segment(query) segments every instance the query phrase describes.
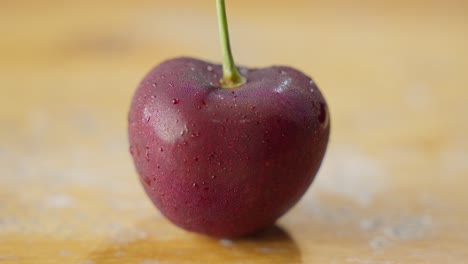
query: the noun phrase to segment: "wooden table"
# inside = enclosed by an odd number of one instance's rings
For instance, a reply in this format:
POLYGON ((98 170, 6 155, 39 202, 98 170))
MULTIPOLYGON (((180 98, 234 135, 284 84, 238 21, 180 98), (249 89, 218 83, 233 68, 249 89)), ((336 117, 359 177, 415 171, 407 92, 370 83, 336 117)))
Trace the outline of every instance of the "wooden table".
POLYGON ((322 168, 315 182, 301 201, 270 230, 257 236, 239 240, 219 240, 188 233, 173 226, 155 210, 143 192, 130 159, 126 137, 126 115, 132 94, 137 84, 149 68, 167 58, 184 55, 220 61, 214 1, 45 1, 2 1, 0 10, 0 263, 133 263, 144 264, 167 263, 345 263, 357 264, 438 263, 468 263, 468 1, 372 1, 368 2, 304 1, 228 1, 233 47, 238 63, 257 67, 279 64, 293 65, 314 77, 329 102, 332 119, 331 143, 322 168))

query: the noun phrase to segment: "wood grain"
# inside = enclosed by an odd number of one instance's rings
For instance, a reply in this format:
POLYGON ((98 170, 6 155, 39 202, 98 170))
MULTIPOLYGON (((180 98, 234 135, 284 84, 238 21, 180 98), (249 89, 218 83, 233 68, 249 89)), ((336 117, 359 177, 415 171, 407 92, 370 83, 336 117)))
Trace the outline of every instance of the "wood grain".
POLYGON ((324 163, 314 184, 296 207, 278 221, 276 226, 256 236, 234 241, 213 239, 185 232, 168 223, 152 206, 140 187, 127 150, 126 131, 126 114, 133 91, 141 78, 151 67, 167 58, 183 55, 193 56, 216 62, 220 60, 214 1, 1 1, 0 15, 0 263, 287 263, 354 263, 358 264, 437 263, 468 263, 468 177, 468 49, 468 3, 463 1, 296 1, 292 2, 228 1, 232 40, 237 63, 255 67, 282 64, 291 65, 314 77, 330 105, 332 125, 331 144, 324 163))

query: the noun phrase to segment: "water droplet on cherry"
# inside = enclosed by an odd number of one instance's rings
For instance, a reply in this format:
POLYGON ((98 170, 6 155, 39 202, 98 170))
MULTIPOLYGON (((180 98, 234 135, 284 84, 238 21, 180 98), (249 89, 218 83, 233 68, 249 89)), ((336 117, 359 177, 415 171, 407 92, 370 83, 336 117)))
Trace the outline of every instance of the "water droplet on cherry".
POLYGON ((146 152, 145 157, 147 162, 151 161, 150 160, 150 154, 149 147, 146 147, 146 152))
POLYGON ((150 186, 151 184, 151 179, 147 177, 146 178, 145 176, 144 181, 147 186, 150 186))
POLYGON ((138 158, 140 154, 140 152, 138 146, 135 146, 135 153, 138 158))
POLYGON ((175 105, 179 104, 180 100, 176 98, 172 100, 172 103, 175 105))
POLYGON ((325 104, 321 103, 320 104, 320 112, 318 117, 319 121, 322 125, 322 126, 326 127, 328 124, 328 113, 325 104))

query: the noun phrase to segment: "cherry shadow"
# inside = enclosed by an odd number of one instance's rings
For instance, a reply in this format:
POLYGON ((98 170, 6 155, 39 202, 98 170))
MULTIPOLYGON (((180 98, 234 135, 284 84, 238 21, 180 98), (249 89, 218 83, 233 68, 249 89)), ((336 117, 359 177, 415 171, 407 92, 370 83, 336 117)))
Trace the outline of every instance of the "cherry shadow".
POLYGON ((118 231, 116 236, 106 241, 89 255, 87 259, 91 263, 139 263, 144 264, 167 263, 302 263, 301 251, 291 236, 284 229, 277 225, 271 227, 257 234, 242 238, 230 240, 226 239, 218 239, 187 232, 177 228, 165 220, 152 218, 143 221, 133 226, 118 231))

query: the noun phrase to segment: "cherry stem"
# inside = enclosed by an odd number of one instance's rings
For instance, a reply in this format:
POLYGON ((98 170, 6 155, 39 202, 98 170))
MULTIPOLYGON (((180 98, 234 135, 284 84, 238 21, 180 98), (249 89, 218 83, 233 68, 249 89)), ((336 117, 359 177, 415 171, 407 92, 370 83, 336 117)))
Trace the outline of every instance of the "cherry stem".
POLYGON ((220 81, 222 88, 234 88, 239 86, 245 83, 246 79, 239 73, 235 65, 231 49, 228 28, 227 18, 225 8, 225 0, 217 0, 217 10, 219 29, 223 59, 223 77, 220 81))

